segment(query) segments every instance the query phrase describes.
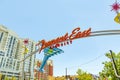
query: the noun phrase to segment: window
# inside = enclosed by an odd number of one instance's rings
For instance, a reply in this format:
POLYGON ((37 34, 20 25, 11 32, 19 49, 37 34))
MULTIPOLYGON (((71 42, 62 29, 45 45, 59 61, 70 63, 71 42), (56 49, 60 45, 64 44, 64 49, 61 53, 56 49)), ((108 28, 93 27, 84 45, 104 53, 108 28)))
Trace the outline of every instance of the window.
POLYGON ((0 56, 0 68, 1 68, 3 60, 3 58, 4 57, 0 56))
POLYGON ((3 36, 3 32, 1 33, 0 34, 0 43, 1 41, 3 36))
POLYGON ((4 52, 2 51, 0 51, 0 56, 4 56, 4 52))
POLYGON ((5 67, 6 58, 4 58, 3 61, 3 66, 1 67, 5 67))
POLYGON ((12 69, 13 63, 12 65, 13 59, 12 58, 10 59, 9 57, 9 69, 12 69))
POLYGON ((15 69, 15 64, 16 62, 14 58, 14 61, 13 66, 14 64, 13 69, 15 69))
POLYGON ((6 63, 6 68, 8 68, 9 64, 9 59, 5 59, 7 60, 6 63))
POLYGON ((17 66, 16 70, 19 70, 20 63, 18 62, 17 61, 17 66))

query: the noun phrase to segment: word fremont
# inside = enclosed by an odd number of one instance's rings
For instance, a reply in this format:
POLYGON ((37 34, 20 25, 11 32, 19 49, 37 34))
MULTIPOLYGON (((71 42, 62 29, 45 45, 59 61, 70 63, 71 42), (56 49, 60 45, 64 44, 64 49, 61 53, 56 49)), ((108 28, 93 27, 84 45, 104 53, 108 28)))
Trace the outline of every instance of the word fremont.
POLYGON ((38 46, 40 45, 41 46, 39 50, 40 50, 41 53, 41 50, 47 47, 54 48, 55 47, 59 47, 64 45, 65 46, 67 44, 69 44, 69 42, 72 43, 72 40, 80 38, 87 37, 91 34, 91 28, 88 29, 83 31, 84 32, 81 32, 79 27, 77 28, 75 28, 70 35, 67 33, 63 36, 59 37, 58 37, 55 39, 53 39, 49 41, 45 41, 44 39, 40 41, 35 45, 38 46))

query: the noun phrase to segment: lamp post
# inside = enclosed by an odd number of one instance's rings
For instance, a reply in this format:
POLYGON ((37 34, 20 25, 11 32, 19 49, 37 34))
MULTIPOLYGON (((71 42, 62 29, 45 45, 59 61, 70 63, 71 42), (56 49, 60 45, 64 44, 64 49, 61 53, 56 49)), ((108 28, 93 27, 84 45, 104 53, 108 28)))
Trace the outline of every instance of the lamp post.
POLYGON ((65 75, 66 80, 67 80, 67 68, 65 68, 65 74, 66 76, 65 75))
MULTIPOLYGON (((28 41, 28 39, 25 39, 23 42, 25 46, 23 47, 24 49, 23 55, 25 59, 25 55, 28 51, 27 47, 28 41)), ((25 60, 23 61, 22 70, 22 80, 25 80, 25 73, 24 69, 25 65, 25 60)))
POLYGON ((116 77, 120 80, 120 76, 118 72, 117 67, 115 63, 115 61, 113 57, 112 50, 110 50, 111 55, 111 59, 113 67, 113 68, 115 72, 116 77))
MULTIPOLYGON (((25 61, 23 61, 22 70, 22 80, 25 80, 25 76, 23 75, 25 75, 24 71, 24 67, 25 61)), ((24 57, 25 59, 25 54, 24 57)))

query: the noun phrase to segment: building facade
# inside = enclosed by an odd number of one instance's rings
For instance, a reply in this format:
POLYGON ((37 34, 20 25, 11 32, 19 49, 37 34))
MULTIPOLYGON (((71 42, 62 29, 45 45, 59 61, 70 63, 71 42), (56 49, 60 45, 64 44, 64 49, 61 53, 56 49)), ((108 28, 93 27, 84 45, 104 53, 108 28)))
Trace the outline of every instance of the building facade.
POLYGON ((19 60, 18 60, 16 55, 17 51, 18 42, 19 40, 18 35, 14 32, 10 30, 9 30, 5 27, 4 26, 0 26, 0 73, 4 74, 2 75, 14 76, 19 77, 19 70, 18 72, 19 68, 19 60))
POLYGON ((42 80, 40 79, 45 80, 49 80, 49 77, 53 77, 53 61, 52 60, 48 60, 44 68, 44 72, 43 73, 38 71, 38 69, 39 69, 42 62, 41 60, 37 59, 36 58, 35 63, 34 76, 36 80, 42 80))
MULTIPOLYGON (((24 75, 24 79, 27 80, 28 79, 33 80, 34 78, 34 65, 35 59, 35 55, 32 55, 32 56, 28 58, 23 62, 21 62, 20 67, 20 73, 21 71, 20 75, 22 79, 24 75)), ((17 57, 20 61, 23 60, 26 56, 30 55, 30 53, 36 50, 35 47, 36 47, 35 45, 36 43, 32 40, 30 40, 29 38, 28 43, 27 45, 24 45, 24 39, 20 39, 18 45, 18 55, 17 53, 18 57, 17 57), (24 49, 26 49, 23 47, 27 47, 28 49, 28 53, 24 53, 24 49)))
POLYGON ((33 55, 27 59, 25 61, 23 65, 23 62, 20 62, 23 58, 27 56, 33 51, 35 51, 35 43, 34 41, 29 39, 29 44, 25 46, 29 49, 29 50, 28 54, 23 54, 24 50, 23 46, 24 46, 23 40, 25 39, 18 38, 20 37, 14 32, 8 29, 4 26, 1 25, 0 28, 0 74, 1 72, 3 76, 2 77, 3 79, 6 74, 9 77, 15 76, 17 79, 21 77, 22 77, 23 71, 26 79, 27 77, 32 80, 33 80, 34 76, 34 69, 35 55, 33 55))

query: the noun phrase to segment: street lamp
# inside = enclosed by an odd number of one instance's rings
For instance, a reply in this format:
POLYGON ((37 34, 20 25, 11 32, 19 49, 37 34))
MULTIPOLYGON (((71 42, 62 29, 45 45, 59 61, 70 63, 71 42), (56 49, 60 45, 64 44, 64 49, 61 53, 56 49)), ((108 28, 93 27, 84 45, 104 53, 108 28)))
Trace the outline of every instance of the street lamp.
POLYGON ((120 75, 119 75, 116 64, 115 65, 115 61, 113 57, 112 50, 110 50, 111 55, 111 59, 113 67, 113 68, 115 72, 116 77, 119 78, 119 80, 120 80, 120 75))
POLYGON ((65 68, 65 73, 66 77, 65 75, 66 79, 67 80, 67 68, 65 68))
MULTIPOLYGON (((27 49, 28 39, 25 39, 23 42, 25 46, 23 46, 24 50, 23 55, 25 59, 25 54, 28 53, 28 47, 27 49)), ((25 64, 25 60, 23 61, 22 72, 22 80, 25 80, 25 74, 24 70, 25 64)))

